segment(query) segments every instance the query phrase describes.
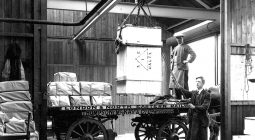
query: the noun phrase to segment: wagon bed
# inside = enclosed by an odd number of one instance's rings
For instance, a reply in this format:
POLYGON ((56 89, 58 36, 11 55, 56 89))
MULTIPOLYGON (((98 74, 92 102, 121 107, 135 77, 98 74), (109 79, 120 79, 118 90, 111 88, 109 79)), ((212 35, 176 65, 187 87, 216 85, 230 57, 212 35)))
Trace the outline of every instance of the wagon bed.
POLYGON ((108 129, 104 126, 105 122, 110 121, 117 120, 119 115, 132 115, 137 114, 138 117, 133 118, 131 125, 136 127, 135 130, 135 136, 137 140, 143 139, 146 140, 160 139, 164 139, 164 137, 175 137, 181 139, 185 139, 187 134, 186 120, 184 116, 180 116, 181 113, 187 113, 188 109, 188 105, 184 102, 174 101, 167 104, 156 104, 124 105, 103 105, 81 106, 54 107, 49 107, 48 113, 51 117, 53 121, 53 128, 57 136, 57 139, 84 139, 88 140, 93 139, 112 140, 115 136, 115 132, 113 132, 113 124, 112 128, 108 129), (61 134, 65 136, 61 138, 61 134), (162 132, 167 133, 169 134, 163 134, 162 132))

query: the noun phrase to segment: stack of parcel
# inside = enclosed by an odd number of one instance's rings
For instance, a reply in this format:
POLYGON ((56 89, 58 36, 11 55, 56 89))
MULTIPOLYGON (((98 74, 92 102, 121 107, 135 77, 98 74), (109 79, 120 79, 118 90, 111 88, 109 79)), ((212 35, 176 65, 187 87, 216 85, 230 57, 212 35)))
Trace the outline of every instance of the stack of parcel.
POLYGON ((0 82, 0 135, 2 136, 15 135, 21 135, 26 134, 27 130, 27 126, 25 122, 28 118, 28 115, 30 112, 31 116, 29 127, 30 135, 30 140, 39 140, 39 136, 38 133, 35 128, 35 122, 33 121, 32 110, 33 110, 32 106, 31 97, 29 91, 29 86, 28 81, 8 81, 4 82, 0 82))
POLYGON ((59 72, 54 74, 54 82, 50 82, 49 81, 47 90, 48 100, 48 106, 51 107, 59 107, 78 106, 99 105, 108 105, 112 104, 112 99, 111 95, 112 89, 112 85, 108 83, 101 82, 97 82, 77 81, 76 73, 64 72, 59 72))

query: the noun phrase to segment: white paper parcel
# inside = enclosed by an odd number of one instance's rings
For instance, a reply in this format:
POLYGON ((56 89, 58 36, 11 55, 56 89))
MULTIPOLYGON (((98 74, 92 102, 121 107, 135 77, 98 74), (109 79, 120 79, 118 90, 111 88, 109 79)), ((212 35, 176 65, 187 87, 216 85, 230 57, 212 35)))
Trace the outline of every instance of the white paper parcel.
MULTIPOLYGON (((33 132, 31 132, 30 135, 30 139, 28 140, 39 140, 39 135, 37 131, 33 132)), ((13 136, 24 135, 27 133, 1 133, 3 134, 0 133, 1 136, 13 136)))
POLYGON ((29 101, 12 101, 14 102, 9 102, 1 103, 0 106, 0 110, 3 112, 9 112, 7 113, 16 112, 32 112, 32 103, 29 101))
POLYGON ((47 92, 49 96, 62 95, 80 95, 80 86, 79 82, 50 82, 49 84, 48 82, 47 92))
POLYGON ((112 103, 112 97, 110 96, 93 96, 92 99, 92 104, 95 105, 111 105, 112 103))
MULTIPOLYGON (((26 126, 25 120, 14 120, 16 121, 11 121, 5 124, 6 133, 21 133, 26 132, 27 127, 26 126)), ((35 123, 34 121, 30 121, 29 127, 30 125, 29 130, 30 132, 34 132, 35 130, 35 123)))
POLYGON ((80 81, 81 90, 81 94, 84 95, 102 95, 111 96, 112 89, 112 85, 110 83, 98 82, 92 82, 80 81))
MULTIPOLYGON (((28 117, 28 113, 30 112, 11 112, 9 113, 4 113, 7 115, 8 119, 12 119, 15 118, 21 120, 26 120, 28 117)), ((30 111, 31 115, 31 119, 33 119, 33 113, 31 112, 30 111)))
POLYGON ((57 82, 57 95, 80 95, 80 86, 79 82, 57 82))
POLYGON ((1 92, 0 95, 0 103, 6 102, 17 101, 31 101, 31 97, 29 92, 27 91, 15 91, 11 92, 1 92))
POLYGON ((27 91, 29 90, 29 86, 28 81, 6 81, 4 82, 0 82, 0 92, 4 92, 15 91, 27 91))
POLYGON ((90 101, 90 97, 88 96, 70 96, 70 100, 71 106, 82 106, 91 105, 90 101))
POLYGON ((77 82, 77 78, 76 73, 66 72, 57 72, 59 73, 55 73, 54 76, 54 82, 77 82))
POLYGON ((68 96, 49 96, 48 99, 48 106, 51 107, 68 106, 70 106, 70 101, 68 96))

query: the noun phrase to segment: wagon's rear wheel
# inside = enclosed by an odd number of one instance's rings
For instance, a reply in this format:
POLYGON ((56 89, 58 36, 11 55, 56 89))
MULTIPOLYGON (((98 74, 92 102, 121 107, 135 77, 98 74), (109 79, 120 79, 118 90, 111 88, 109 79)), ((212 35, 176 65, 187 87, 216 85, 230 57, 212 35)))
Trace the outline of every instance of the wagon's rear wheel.
POLYGON ((136 140, 156 140, 157 130, 156 126, 154 125, 142 122, 139 122, 136 127, 135 130, 135 136, 136 140))
POLYGON ((160 127, 157 135, 157 140, 186 140, 187 138, 188 130, 187 126, 183 123, 178 121, 172 120, 164 124, 160 127))
POLYGON ((108 140, 107 133, 106 129, 102 123, 96 120, 88 118, 84 118, 80 120, 73 123, 68 130, 66 137, 66 140, 108 140))

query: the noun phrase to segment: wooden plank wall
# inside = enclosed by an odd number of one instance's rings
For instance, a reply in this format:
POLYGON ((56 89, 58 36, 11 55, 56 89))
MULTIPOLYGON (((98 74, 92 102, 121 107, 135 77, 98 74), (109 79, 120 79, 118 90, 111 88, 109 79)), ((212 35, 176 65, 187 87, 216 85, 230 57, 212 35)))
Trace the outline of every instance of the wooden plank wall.
MULTIPOLYGON (((13 42, 17 42, 20 46, 22 50, 22 55, 21 57, 23 62, 28 61, 26 62, 31 61, 32 57, 32 50, 33 34, 32 26, 24 24, 16 23, 6 23, 0 22, 0 70, 2 70, 4 61, 4 56, 9 44, 13 42), (23 36, 26 35, 28 36, 23 36)), ((31 12, 28 12, 29 8, 31 11, 31 1, 29 0, 24 0, 24 2, 22 2, 18 1, 14 3, 14 1, 8 0, 1 0, 0 3, 0 17, 3 18, 31 18, 31 12)), ((29 72, 27 70, 25 74, 29 77, 31 77, 29 72)), ((24 69, 29 69, 30 71, 29 67, 24 69)))
POLYGON ((240 135, 244 133, 243 131, 245 126, 244 125, 244 121, 245 117, 254 117, 255 111, 254 109, 255 105, 255 101, 232 101, 231 110, 232 122, 231 124, 232 134, 236 135, 240 135))
MULTIPOLYGON (((33 84, 33 65, 30 63, 33 63, 33 33, 32 26, 27 24, 15 23, 6 23, 0 22, 0 70, 2 70, 4 65, 4 56, 9 44, 14 43, 18 43, 20 46, 22 51, 21 58, 24 65, 26 80, 28 80, 30 85, 30 92, 33 100, 34 96, 33 91, 34 91, 33 84)), ((1 0, 0 3, 0 17, 3 18, 28 18, 28 19, 32 17, 32 13, 28 10, 32 10, 31 4, 32 6, 32 4, 31 0, 24 0, 23 2, 19 1, 9 0, 1 0)), ((1 80, 1 75, 0 77, 0 82, 1 80)))
MULTIPOLYGON (((118 24, 122 24, 121 23, 127 15, 109 13, 104 16, 97 22, 84 34, 80 40, 70 41, 68 38, 78 31, 82 27, 70 27, 52 26, 48 26, 47 37, 48 35, 47 48, 47 80, 48 82, 53 80, 53 74, 60 71, 75 72, 78 76, 78 81, 95 81, 108 82, 113 84, 114 93, 113 100, 115 104, 140 104, 147 103, 154 98, 152 97, 147 97, 140 95, 130 95, 128 96, 116 94, 116 84, 115 80, 116 76, 116 70, 117 64, 116 55, 114 51, 115 48, 114 41, 116 37, 117 29, 118 24)), ((48 20, 57 21, 66 21, 71 22, 78 21, 84 17, 86 13, 81 11, 69 11, 65 10, 47 9, 47 16, 48 20)), ((130 121, 132 116, 119 116, 121 118, 114 122, 117 133, 131 132, 134 130, 131 128, 130 121), (125 126, 125 129, 120 129, 119 125, 120 126, 125 126)), ((137 25, 142 26, 150 26, 150 22, 144 17, 139 17, 138 20, 137 25)), ((156 23, 153 19, 153 24, 156 26, 161 26, 163 29, 162 37, 164 41, 168 36, 165 26, 159 23, 156 23)), ((136 16, 131 15, 126 23, 129 24, 134 23, 136 16)), ((169 55, 164 56, 164 61, 168 61, 169 55)), ((164 45, 164 49, 167 50, 167 49, 164 45)))
MULTIPOLYGON (((229 37, 231 38, 231 44, 234 46, 243 46, 246 44, 251 44, 253 47, 255 43, 255 2, 252 0, 231 0, 230 3, 231 25, 230 30, 231 28, 231 33, 229 37)), ((231 113, 232 125, 231 127, 232 131, 232 135, 236 135, 243 134, 244 124, 244 117, 249 116, 255 116, 255 110, 254 112, 255 104, 251 101, 232 101, 231 104, 231 113)), ((232 54, 236 54, 243 55, 243 47, 237 48, 233 48, 232 46, 231 51, 232 54)))
MULTIPOLYGON (((30 93, 32 97, 34 121, 35 121, 37 130, 38 130, 40 135, 40 139, 46 139, 46 137, 43 138, 42 135, 44 135, 46 131, 46 118, 44 121, 43 118, 44 114, 42 102, 43 102, 42 96, 43 90, 44 92, 47 86, 41 86, 46 84, 43 78, 46 73, 45 68, 40 66, 46 64, 46 60, 41 57, 46 47, 46 44, 44 44, 46 41, 46 26, 37 25, 20 23, 6 23, 0 22, 0 70, 2 70, 4 61, 4 56, 8 46, 8 44, 15 42, 19 44, 22 50, 21 58, 25 69, 26 79, 29 83, 30 93), (45 131, 42 129, 45 128, 45 131)), ((46 11, 46 1, 36 0, 0 0, 0 17, 3 18, 31 19, 46 19, 46 14, 43 12, 46 11)))

